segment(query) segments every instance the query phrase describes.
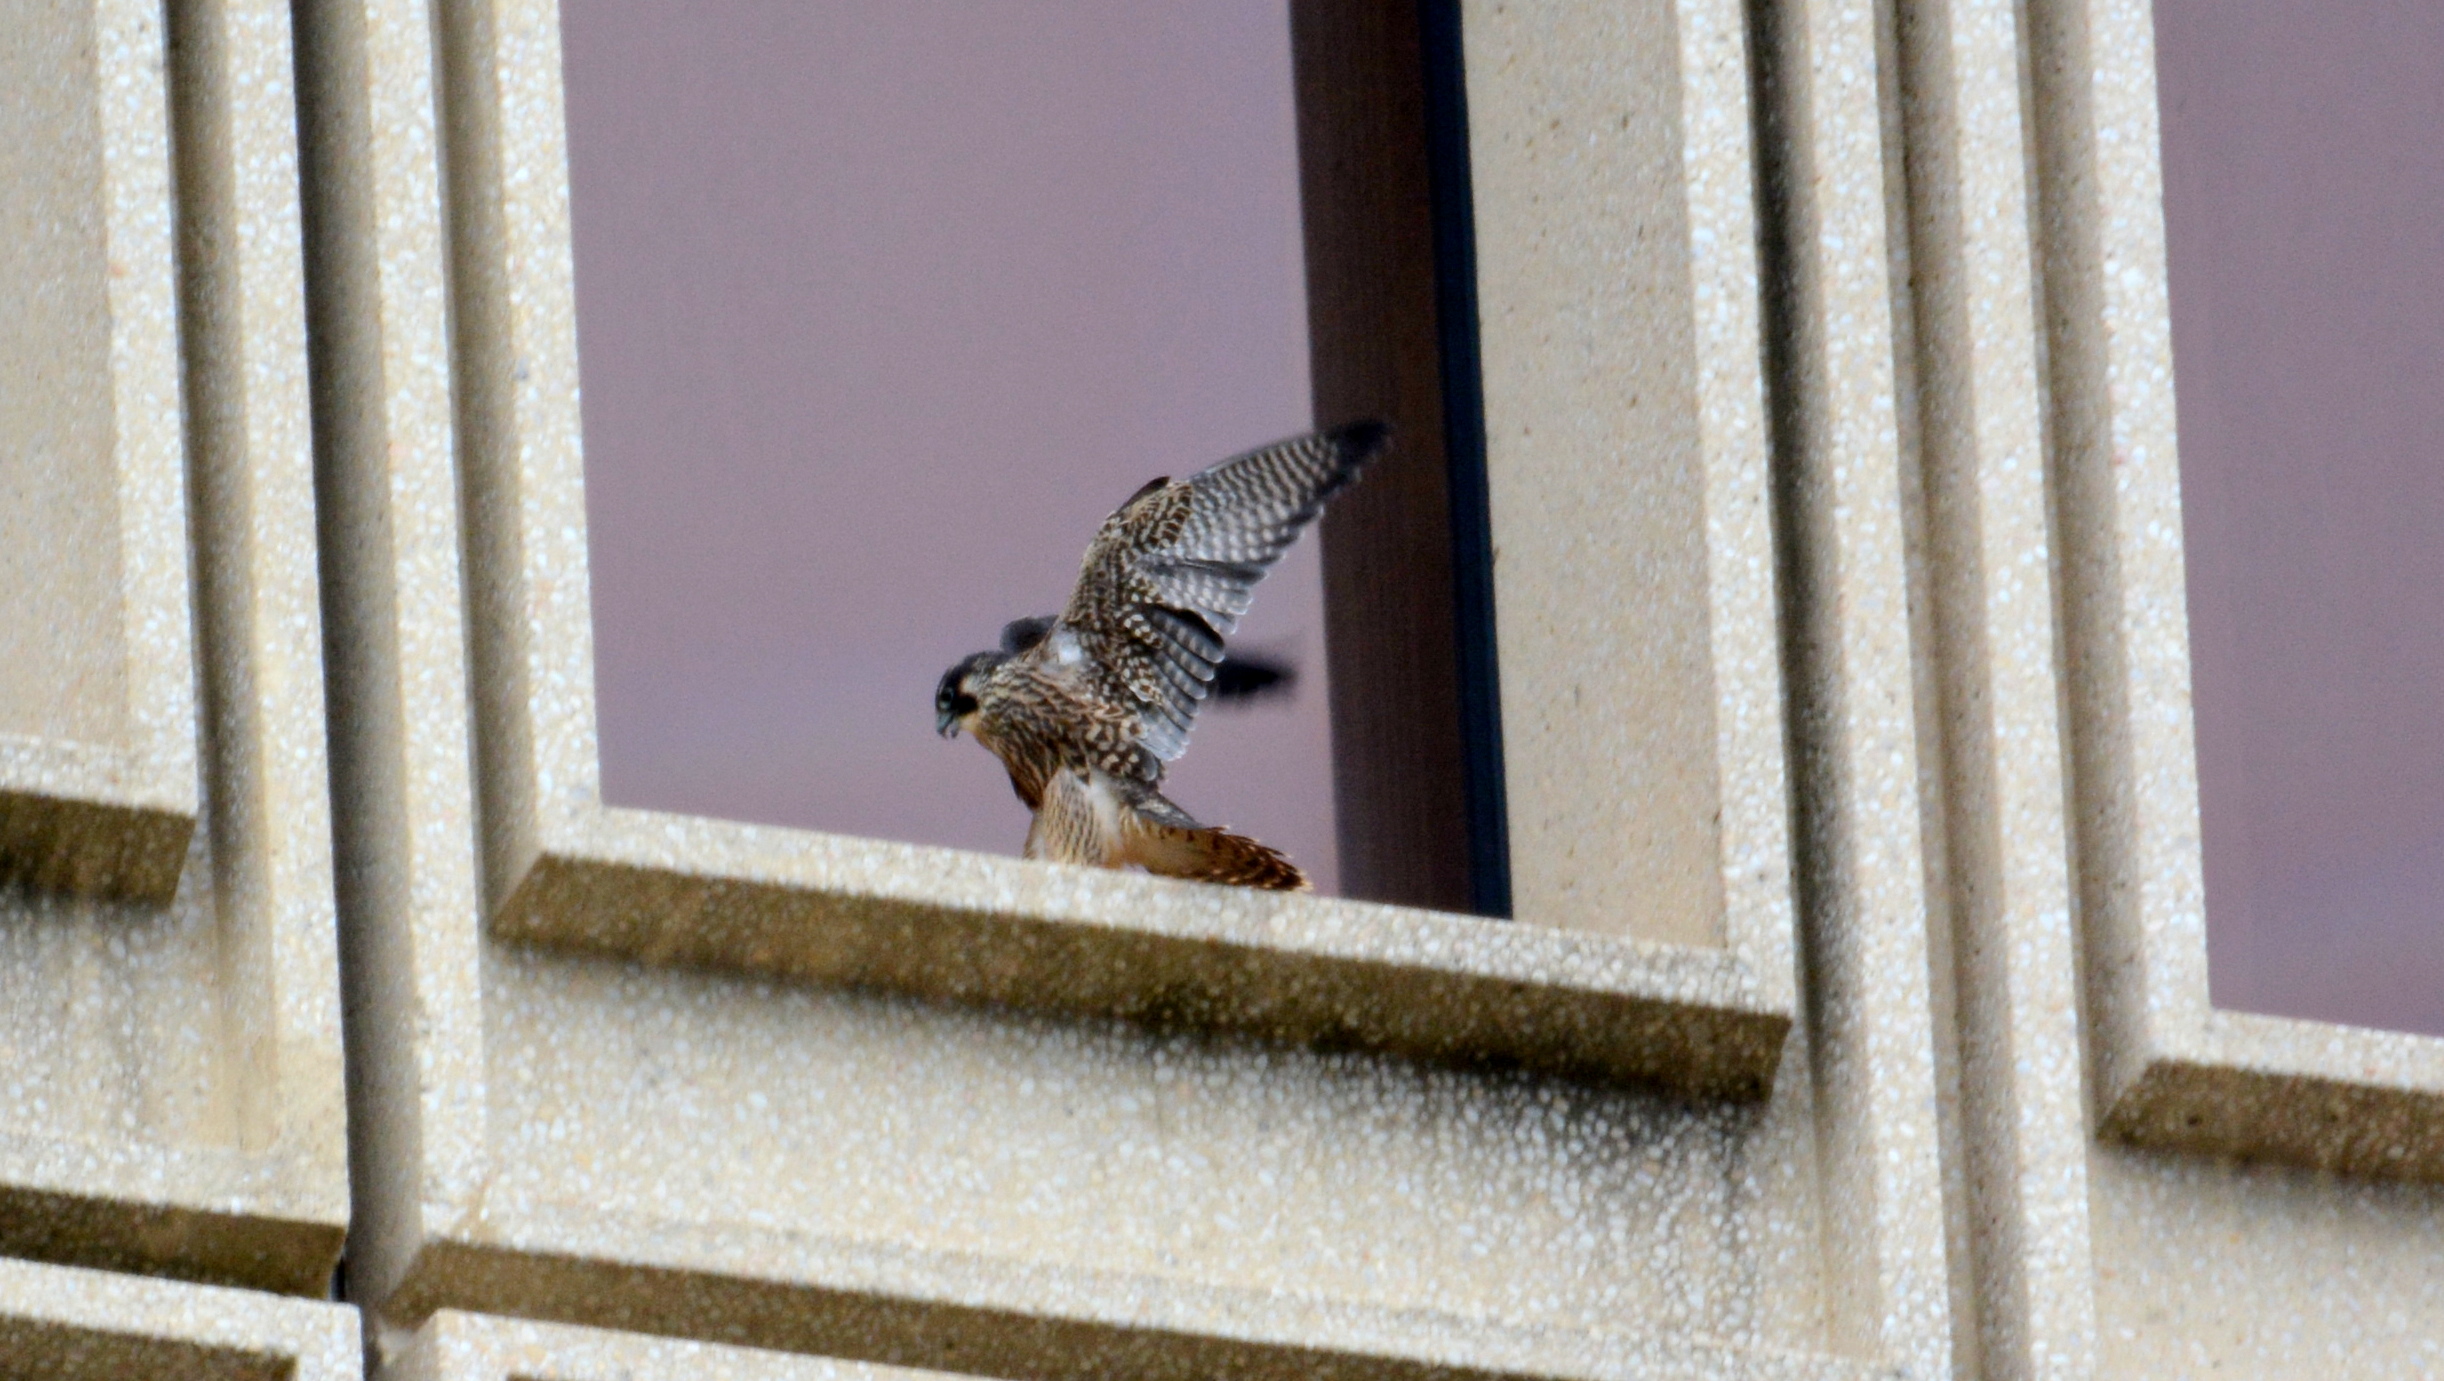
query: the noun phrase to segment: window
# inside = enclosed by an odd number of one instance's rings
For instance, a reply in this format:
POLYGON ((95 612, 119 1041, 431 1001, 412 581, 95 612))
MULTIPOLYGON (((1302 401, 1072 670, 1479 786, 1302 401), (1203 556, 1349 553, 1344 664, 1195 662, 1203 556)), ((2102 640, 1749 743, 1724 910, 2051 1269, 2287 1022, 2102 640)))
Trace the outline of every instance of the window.
POLYGON ((2444 157, 2429 134, 2444 125, 2444 14, 2415 6, 2344 15, 2294 6, 2244 8, 2161 0, 2157 7, 2169 262, 2212 988, 2218 1006, 2444 1035, 2444 965, 2433 942, 2444 907, 2444 546, 2444 279, 2444 157))
MULTIPOLYGON (((1289 10, 1280 0, 1179 7, 1103 4, 980 10, 971 5, 585 5, 563 12, 597 687, 608 803, 1013 854, 1029 825, 997 762, 969 742, 947 747, 932 734, 931 695, 944 666, 994 642, 1005 620, 1059 609, 1101 517, 1158 471, 1176 475, 1311 425, 1289 10)), ((1206 714, 1166 790, 1186 807, 1285 849, 1329 896, 1338 886, 1320 547, 1311 533, 1268 580, 1237 644, 1292 668, 1284 692, 1206 714)))
MULTIPOLYGON (((585 511, 562 132, 555 93, 507 92, 558 66, 552 26, 471 18, 450 30, 459 395, 489 910, 502 938, 1069 1010, 1152 1016, 1186 1004, 1227 1024, 1447 1055, 1471 1051, 1734 1091, 1761 1089, 1777 1059, 1794 989, 1748 175, 1745 99, 1738 43, 1640 44, 1606 26, 1581 35, 1501 16, 1468 41, 1494 74, 1518 70, 1508 49, 1562 65, 1563 78, 1471 88, 1478 282, 1511 304, 1482 322, 1512 874, 1519 928, 1419 910, 1228 894, 1120 873, 1083 877, 991 856, 618 807, 602 798, 589 629, 585 511), (1571 205, 1596 225, 1625 201, 1651 209, 1624 230, 1638 271, 1623 281, 1609 242, 1545 237, 1539 218, 1571 205), (1534 971, 1560 980, 1535 998, 1511 986, 1534 971), (1398 978, 1420 961, 1439 977, 1421 988, 1398 978), (1653 70, 1627 82, 1607 53, 1653 70), (1548 144, 1557 120, 1585 144, 1548 144)), ((1434 270, 1422 32, 1404 19, 1377 32, 1394 57, 1371 68, 1390 94, 1349 137, 1353 148, 1422 169, 1405 186, 1415 267, 1434 270)), ((1442 359, 1414 350, 1365 358, 1356 382, 1321 380, 1327 411, 1364 416, 1356 398, 1389 398, 1388 415, 1437 435, 1442 359)), ((1350 12, 1379 26, 1406 7, 1350 12)))
POLYGON ((26 212, 0 256, 0 454, 0 646, 0 879, 161 902, 175 890, 197 817, 197 753, 172 245, 166 221, 148 202, 167 196, 168 164, 160 83, 134 82, 94 55, 93 19, 62 14, 25 22, 0 67, 0 183, 26 212))
MULTIPOLYGON (((1939 1349, 1941 1209, 1911 813, 1860 846, 1814 976, 1823 1022, 1798 1039, 1798 969, 1760 341, 1747 14, 1733 3, 1478 8, 1461 45, 1514 922, 1342 898, 1283 897, 605 802, 597 744, 578 334, 559 99, 559 8, 543 0, 445 6, 438 27, 327 20, 337 60, 307 106, 333 119, 370 100, 340 168, 364 167, 370 248, 352 270, 383 338, 335 348, 336 373, 380 380, 379 431, 335 450, 333 487, 369 501, 326 533, 365 699, 337 701, 362 754, 344 769, 352 829, 394 831, 396 867, 367 872, 351 1030, 377 1130, 363 1145, 375 1208, 351 1246, 350 1287, 403 1323, 452 1307, 570 1317, 967 1370, 1050 1371, 1125 1345, 1158 1370, 1296 1369, 1318 1355, 1410 1368, 1456 1336, 1464 1368, 1563 1372, 1610 1359, 1692 1371, 1939 1349), (1117 1182, 1033 1174, 1127 1151, 1154 1122, 1182 1149, 1155 1173, 1221 1186, 1281 1147, 1336 1201, 1413 1205, 1350 1224, 1359 1252, 1278 1256, 1230 1228, 1155 1244, 1117 1182), (427 183, 414 112, 431 99, 449 193, 427 183), (454 357, 452 437, 423 363, 454 357), (1307 1284, 1330 1307, 1251 1333, 1307 1284), (1452 1306, 1452 1281, 1496 1279, 1497 1304, 1452 1306), (1698 1263, 1672 1205, 1703 1204, 1698 1263), (1204 1101, 1214 1120, 1181 1123, 1173 1094, 1204 1101), (1579 1220, 1549 1241, 1519 1226, 1579 1220), (1003 1195, 1013 1170, 1045 1193, 1003 1195)), ((1340 110, 1349 145, 1334 184, 1419 214, 1373 219, 1443 303, 1422 81, 1428 37, 1405 2, 1292 11, 1379 36, 1408 104, 1357 82, 1340 110), (1359 186, 1398 157, 1419 175, 1359 186)), ((1445 379, 1446 337, 1369 331, 1398 305, 1348 267, 1395 259, 1309 225, 1310 330, 1346 332, 1318 394, 1414 407, 1445 379)), ((1897 560, 1842 588, 1847 695, 1837 755, 1861 764, 1849 804, 1910 800, 1916 783, 1892 735, 1908 649, 1873 623, 1897 560)), ((1871 545, 1892 535, 1873 504, 1831 514, 1871 545)), ((1889 386, 1843 430, 1890 437, 1889 386)))
MULTIPOLYGON (((2354 548, 2388 531, 2352 532, 2350 521, 2416 511, 2428 487, 2384 488, 2394 463, 2382 427, 2363 417, 2316 423, 2341 375, 2280 363, 2290 343, 2331 340, 2343 317, 2373 305, 2366 294, 2322 295, 2358 271, 2334 253, 2424 193, 2407 169, 2388 175, 2387 200, 2342 224, 2316 216, 2286 218, 2300 238, 2268 242, 2261 212, 2199 199, 2200 179, 2246 168, 2280 126, 2268 83, 2324 83, 2326 70, 2269 17, 2165 5, 2156 33, 2135 12, 2068 6, 2031 12, 2050 343, 2054 478, 2079 881, 2098 1121, 2130 1139, 2358 1172, 2431 1177, 2444 1165, 2444 1046, 2432 1038, 2263 1014, 2230 1005, 2272 995, 2239 970, 2280 950, 2284 922, 2323 923, 2298 907, 2318 864, 2369 865, 2339 849, 2419 839, 2420 739, 2374 758, 2358 734, 2394 712, 2353 666, 2306 678, 2298 652, 2355 659, 2379 648, 2399 675, 2425 656, 2415 626, 2389 644, 2368 641, 2358 611, 2319 607, 2351 587, 2354 548), (2287 782, 2269 778, 2290 748, 2260 738, 2273 711, 2320 728, 2330 761, 2287 782), (2359 790, 2350 818, 2379 828, 2307 835, 2290 813, 2359 790), (2283 61, 2251 70, 2241 101, 2263 112, 2227 114, 2201 82, 2279 48, 2283 61), (2284 287, 2250 288, 2271 253, 2321 295, 2312 313, 2284 287), (2318 467, 2317 513, 2279 511, 2302 464, 2318 467), (2225 985, 2210 990, 2209 926, 2239 946, 2216 960, 2225 985), (2233 870, 2263 828, 2300 833, 2233 870), (2253 314, 2282 301, 2295 304, 2278 324, 2253 314), (2156 55, 2165 53, 2160 145, 2156 55), (2231 335, 2280 328, 2271 343, 2231 335), (2313 436, 2313 456, 2283 448, 2313 436)), ((2416 397, 2360 370, 2357 410, 2376 413, 2416 397)), ((2348 160, 2324 171, 2336 194, 2377 185, 2348 160)), ((2408 30, 2371 40, 2364 31, 2388 62, 2410 62, 2408 30)), ((2317 18, 2318 44, 2346 42, 2342 28, 2317 18)), ((2385 295, 2425 291, 2416 277, 2384 283, 2385 295)), ((2295 135, 2336 128, 2318 115, 2295 135)))

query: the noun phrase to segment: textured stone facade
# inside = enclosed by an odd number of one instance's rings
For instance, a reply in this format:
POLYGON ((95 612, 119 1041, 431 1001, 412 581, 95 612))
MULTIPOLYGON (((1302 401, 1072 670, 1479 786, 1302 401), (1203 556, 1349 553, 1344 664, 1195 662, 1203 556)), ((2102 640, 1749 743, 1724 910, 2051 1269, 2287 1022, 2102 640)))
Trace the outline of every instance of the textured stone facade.
POLYGON ((19 638, 0 674, 15 712, 0 730, 0 763, 29 765, 0 788, 0 869, 16 879, 0 909, 0 1252, 319 1296, 329 1284, 350 1217, 299 215, 287 14, 279 5, 199 7, 170 46, 158 6, 25 3, 1 11, 12 309, 5 400, 9 592, 10 629, 53 634, 77 670, 19 638))
POLYGON ((599 788, 557 8, 551 0, 0 0, 0 534, 0 735, 0 1375, 592 1380, 652 1377, 2394 1377, 2444 1368, 2444 1041, 2213 1010, 2207 999, 2150 20, 2146 0, 1469 0, 1461 5, 1515 921, 1238 891, 607 806, 599 788), (1556 710, 1600 689, 1601 722, 1556 710))

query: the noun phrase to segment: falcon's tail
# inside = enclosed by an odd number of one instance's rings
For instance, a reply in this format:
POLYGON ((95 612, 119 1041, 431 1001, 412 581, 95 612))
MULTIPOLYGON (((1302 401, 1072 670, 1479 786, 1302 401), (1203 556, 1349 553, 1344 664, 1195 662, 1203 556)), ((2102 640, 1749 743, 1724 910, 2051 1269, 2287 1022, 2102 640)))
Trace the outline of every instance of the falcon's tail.
POLYGON ((1121 825, 1123 859, 1157 874, 1201 881, 1273 890, 1305 891, 1310 885, 1304 873, 1282 853, 1256 840, 1224 828, 1203 826, 1162 796, 1150 792, 1124 809, 1121 825))
POLYGON ((1276 890, 1306 890, 1310 884, 1302 872, 1281 853, 1257 841, 1222 828, 1204 826, 1149 786, 1096 771, 1065 767, 1047 779, 1025 849, 1028 858, 1118 868, 1136 865, 1156 874, 1216 883, 1276 890))

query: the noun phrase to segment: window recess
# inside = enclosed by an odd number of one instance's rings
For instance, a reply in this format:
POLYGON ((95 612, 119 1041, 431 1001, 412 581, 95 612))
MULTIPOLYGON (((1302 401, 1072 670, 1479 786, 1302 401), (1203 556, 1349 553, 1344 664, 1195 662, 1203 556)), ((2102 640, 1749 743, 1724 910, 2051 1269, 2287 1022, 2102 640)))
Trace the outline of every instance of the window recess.
POLYGON ((1386 415, 1401 432, 1407 470, 1372 477, 1324 525, 1341 845, 1355 891, 1405 903, 1258 895, 934 847, 621 806, 605 801, 599 748, 559 32, 545 5, 465 6, 445 32, 460 441, 487 898, 492 934, 520 943, 1054 1010, 1238 1029, 1450 1060, 1497 1060, 1753 1098, 1770 1082, 1794 1011, 1793 938, 1757 319, 1744 34, 1733 5, 1658 8, 1617 25, 1498 9, 1302 3, 1292 10, 1316 420, 1386 415), (1387 697, 1418 716, 1416 733, 1378 716, 1387 697))
MULTIPOLYGON (((2432 352, 2354 343, 2396 363, 2310 358, 2337 338, 2363 337, 2432 285, 2433 273, 2388 279, 2376 294, 2333 294, 2370 265, 2350 261, 2435 180, 2360 164, 2338 146, 2264 177, 2232 174, 2285 149, 2339 139, 2388 100, 2359 65, 2317 60, 2355 45, 2382 76, 2443 52, 2425 15, 2337 24, 2321 13, 2286 35, 2280 14, 2161 0, 2148 8, 2070 3, 2031 7, 2061 571, 2079 867, 2098 1119, 2107 1133, 2146 1143, 2358 1173, 2433 1178, 2444 1173, 2444 1040, 2329 1021, 2344 1009, 2287 1003, 2245 970, 2283 928, 2350 939, 2350 908, 2292 907, 2259 880, 2299 865, 2303 851, 2370 872, 2349 850, 2372 841, 2422 847, 2434 819, 2413 803, 2428 786, 2427 716, 2378 750, 2352 734, 2401 728, 2381 700, 2430 649, 2415 575, 2376 582, 2392 606, 2359 606, 2334 580, 2434 497, 2431 472, 2393 454, 2384 436, 2433 399, 2403 372, 2433 367, 2432 352), (2339 788, 2347 817, 2305 832, 2290 813, 2339 788), (2287 771, 2281 756, 2315 740, 2314 771, 2287 771), (2332 82, 2334 101, 2268 97, 2332 82), (2339 201, 2383 187, 2382 203, 2344 212, 2339 201), (2284 281, 2249 286, 2244 275, 2271 262, 2284 281), (2356 640, 2395 661, 2372 664, 2345 650, 2356 640), (2402 638, 2367 637, 2386 618, 2401 619, 2402 638), (2296 702, 2279 723, 2265 713, 2285 694, 2296 702), (2278 211, 2271 197, 2328 202, 2278 211), (2282 599, 2233 597, 2287 588, 2282 599)), ((2432 82, 2395 91, 2414 106, 2432 82)))

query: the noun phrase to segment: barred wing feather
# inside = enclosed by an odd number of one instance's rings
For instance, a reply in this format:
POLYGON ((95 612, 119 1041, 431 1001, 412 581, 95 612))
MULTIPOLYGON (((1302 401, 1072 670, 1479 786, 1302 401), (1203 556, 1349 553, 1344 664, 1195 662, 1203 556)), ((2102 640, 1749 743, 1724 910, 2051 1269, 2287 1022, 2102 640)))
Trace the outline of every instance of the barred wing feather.
POLYGON ((1217 463, 1182 482, 1158 480, 1143 488, 1104 522, 1086 556, 1079 584, 1060 620, 1077 631, 1138 709, 1144 746, 1164 763, 1180 757, 1229 637, 1252 603, 1254 587, 1323 509, 1383 447, 1388 434, 1381 424, 1368 421, 1291 438, 1217 463))

